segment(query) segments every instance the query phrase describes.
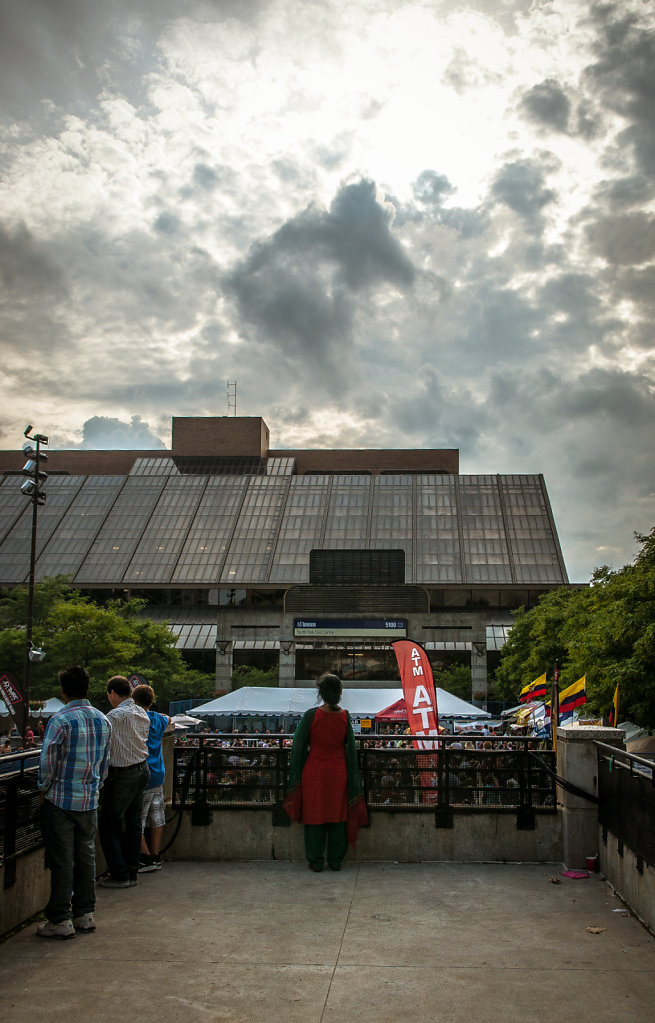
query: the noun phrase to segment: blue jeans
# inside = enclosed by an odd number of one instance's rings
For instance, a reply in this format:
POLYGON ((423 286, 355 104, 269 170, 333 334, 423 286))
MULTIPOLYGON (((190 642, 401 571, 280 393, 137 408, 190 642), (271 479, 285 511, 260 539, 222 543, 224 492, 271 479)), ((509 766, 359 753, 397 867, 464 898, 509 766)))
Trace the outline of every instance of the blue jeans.
POLYGON ((81 811, 64 810, 46 799, 41 803, 41 826, 46 852, 46 864, 51 870, 51 887, 50 898, 45 910, 46 919, 55 924, 93 912, 95 905, 95 839, 97 823, 97 810, 81 811))
POLYGON ((110 768, 100 794, 99 821, 99 836, 110 874, 117 881, 136 880, 140 859, 142 827, 141 822, 143 795, 149 779, 149 768, 143 763, 127 768, 110 768))

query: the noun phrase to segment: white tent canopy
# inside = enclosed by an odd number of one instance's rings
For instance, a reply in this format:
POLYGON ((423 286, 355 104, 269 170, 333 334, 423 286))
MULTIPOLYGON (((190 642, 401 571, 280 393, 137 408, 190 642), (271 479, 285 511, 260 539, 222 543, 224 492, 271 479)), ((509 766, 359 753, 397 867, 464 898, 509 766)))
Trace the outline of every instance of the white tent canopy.
MULTIPOLYGON (((41 709, 30 708, 30 717, 43 718, 49 718, 65 705, 60 699, 54 697, 45 701, 44 705, 41 709)), ((9 712, 3 700, 0 698, 0 716, 7 716, 9 712)))
MULTIPOLYGON (((308 709, 321 703, 316 688, 294 688, 244 687, 191 709, 190 713, 196 717, 282 715, 301 715, 308 709)), ((402 689, 357 689, 345 688, 340 705, 348 710, 353 718, 372 717, 404 696, 402 689)), ((437 687, 436 692, 439 717, 448 718, 485 719, 490 717, 489 713, 437 687)))

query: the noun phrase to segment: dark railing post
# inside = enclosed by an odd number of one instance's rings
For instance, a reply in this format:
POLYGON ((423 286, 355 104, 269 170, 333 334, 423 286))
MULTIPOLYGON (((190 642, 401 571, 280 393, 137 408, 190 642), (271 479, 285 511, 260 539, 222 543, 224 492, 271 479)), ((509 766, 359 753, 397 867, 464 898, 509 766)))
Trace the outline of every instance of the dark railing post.
POLYGON ((5 805, 4 856, 4 888, 7 889, 14 886, 16 879, 16 840, 19 774, 17 774, 8 780, 6 788, 5 805))
POLYGON ((451 829, 454 825, 452 809, 450 805, 450 752, 446 743, 441 743, 437 755, 438 801, 435 811, 435 827, 441 829, 451 829))
POLYGON ((532 804, 532 756, 525 741, 521 745, 520 762, 520 803, 517 815, 516 830, 534 830, 536 825, 534 812, 532 804))
POLYGON ((192 809, 191 822, 193 826, 206 826, 210 824, 212 815, 207 805, 206 776, 206 757, 207 755, 203 737, 200 736, 197 751, 194 805, 192 809))

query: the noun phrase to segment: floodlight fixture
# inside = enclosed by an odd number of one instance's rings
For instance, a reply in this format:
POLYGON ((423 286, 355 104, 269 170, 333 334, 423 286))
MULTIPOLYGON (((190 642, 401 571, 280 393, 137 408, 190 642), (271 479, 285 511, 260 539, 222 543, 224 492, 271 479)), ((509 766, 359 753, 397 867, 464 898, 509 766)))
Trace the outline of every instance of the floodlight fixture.
POLYGON ((31 424, 29 424, 25 430, 24 432, 24 436, 26 436, 26 438, 33 428, 31 424))
POLYGON ((47 453, 39 448, 38 450, 31 442, 27 442, 22 448, 23 453, 27 458, 32 459, 37 457, 41 460, 47 460, 47 453))
POLYGON ((37 489, 37 485, 33 479, 29 479, 24 482, 21 486, 21 492, 27 497, 32 497, 37 489))
POLYGON ((29 651, 28 655, 30 662, 42 662, 46 656, 46 652, 41 648, 36 647, 32 645, 29 651))

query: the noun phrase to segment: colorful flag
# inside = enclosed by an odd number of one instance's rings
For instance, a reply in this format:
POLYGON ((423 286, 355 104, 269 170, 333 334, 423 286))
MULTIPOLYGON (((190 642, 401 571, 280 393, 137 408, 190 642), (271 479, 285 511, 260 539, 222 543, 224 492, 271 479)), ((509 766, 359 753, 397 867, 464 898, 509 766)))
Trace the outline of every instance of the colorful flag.
POLYGON ((528 702, 537 699, 542 699, 547 693, 547 688, 546 673, 524 687, 521 691, 519 698, 519 702, 528 702))
POLYGON ((586 692, 586 676, 584 676, 562 692, 559 697, 559 704, 560 724, 564 719, 572 717, 574 709, 586 703, 587 699, 586 692))
POLYGON ((610 727, 618 727, 619 694, 619 684, 616 685, 609 717, 609 721, 610 727))

